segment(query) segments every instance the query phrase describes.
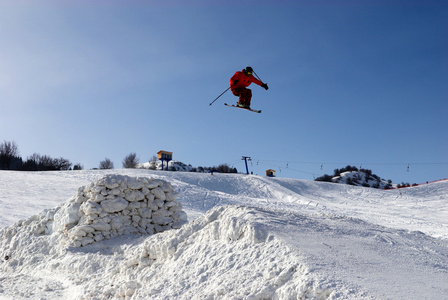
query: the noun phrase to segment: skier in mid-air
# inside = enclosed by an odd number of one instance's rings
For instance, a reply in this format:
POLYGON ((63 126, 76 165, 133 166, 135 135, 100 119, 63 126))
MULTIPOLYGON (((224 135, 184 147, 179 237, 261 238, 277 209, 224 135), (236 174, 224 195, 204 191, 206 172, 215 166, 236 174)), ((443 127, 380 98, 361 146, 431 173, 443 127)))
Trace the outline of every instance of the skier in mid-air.
POLYGON ((235 73, 230 80, 230 88, 233 94, 239 97, 237 105, 239 107, 247 109, 250 109, 251 99, 252 95, 252 91, 247 88, 252 82, 268 90, 268 85, 256 78, 252 75, 254 72, 252 68, 248 66, 244 69, 235 73))

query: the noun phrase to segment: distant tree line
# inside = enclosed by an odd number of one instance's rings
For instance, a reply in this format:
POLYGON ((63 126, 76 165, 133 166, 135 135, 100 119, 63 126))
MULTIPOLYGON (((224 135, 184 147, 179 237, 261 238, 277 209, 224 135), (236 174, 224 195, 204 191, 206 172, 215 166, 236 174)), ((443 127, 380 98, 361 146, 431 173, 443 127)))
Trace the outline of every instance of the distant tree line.
POLYGON ((221 165, 210 167, 204 167, 200 166, 196 168, 192 168, 191 172, 208 173, 214 172, 225 173, 238 173, 237 169, 235 168, 230 167, 228 164, 219 164, 221 165))
POLYGON ((0 170, 10 170, 33 171, 44 171, 67 170, 72 170, 72 165, 74 170, 80 169, 84 168, 79 164, 73 165, 68 159, 60 157, 61 158, 53 158, 47 155, 42 155, 35 153, 24 160, 20 157, 18 148, 17 144, 13 141, 5 141, 0 144, 0 170))
MULTIPOLYGON (((22 170, 31 171, 46 171, 67 170, 71 170, 72 164, 68 159, 62 158, 51 158, 50 156, 34 153, 32 156, 28 157, 26 161, 23 162, 22 166, 22 170)), ((80 166, 77 165, 73 168, 80 169, 80 166)))
MULTIPOLYGON (((0 145, 0 170, 38 171, 76 170, 81 170, 85 168, 79 163, 74 165, 67 159, 62 157, 58 158, 53 158, 47 155, 42 155, 35 153, 28 157, 24 160, 20 155, 18 145, 13 141, 3 141, 0 145)), ((237 173, 237 169, 231 167, 226 164, 222 164, 218 166, 192 168, 190 172, 204 172, 237 173)), ((139 159, 135 153, 131 153, 122 160, 122 168, 137 168, 139 164, 139 159)), ((114 163, 107 157, 99 163, 99 169, 114 169, 114 163)), ((158 159, 153 155, 152 160, 158 159)), ((173 168, 170 168, 171 171, 177 171, 173 168)), ((179 164, 183 164, 180 161, 179 164)))

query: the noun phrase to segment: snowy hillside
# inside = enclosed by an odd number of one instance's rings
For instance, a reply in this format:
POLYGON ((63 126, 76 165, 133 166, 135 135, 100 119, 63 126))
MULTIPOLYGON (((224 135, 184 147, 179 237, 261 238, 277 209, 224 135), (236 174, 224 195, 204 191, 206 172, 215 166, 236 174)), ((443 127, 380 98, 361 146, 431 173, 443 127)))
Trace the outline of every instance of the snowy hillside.
POLYGON ((318 181, 329 182, 345 184, 356 186, 371 187, 373 188, 386 189, 392 188, 397 185, 392 184, 391 180, 385 181, 387 180, 382 179, 377 175, 372 173, 372 171, 368 169, 359 169, 356 167, 347 165, 347 167, 340 169, 335 169, 332 176, 328 175, 324 175, 315 179, 318 181))
MULTIPOLYGON (((2 208, 0 251, 0 299, 266 299, 448 299, 448 182, 444 181, 400 190, 383 190, 322 182, 230 174, 210 174, 140 170, 103 170, 98 171, 46 172, 0 172, 0 204, 2 208), (169 217, 180 210, 170 211, 172 207, 182 207, 190 221, 179 229, 159 228, 157 235, 153 233, 154 216, 169 217), (144 184, 129 184, 120 191, 117 186, 103 188, 100 178, 109 174, 143 178, 125 180, 144 184), (95 237, 107 235, 112 227, 109 222, 118 216, 109 214, 118 214, 123 226, 132 226, 105 239, 95 237), (152 191, 154 180, 167 195, 154 196, 161 191, 152 191), (158 212, 152 215, 144 211, 147 206, 158 212), (88 239, 89 226, 98 228, 88 239), (77 202, 81 204, 75 209, 65 209, 77 202), (150 201, 165 198, 156 206, 150 201), (83 247, 76 240, 88 241, 83 247), (84 226, 84 231, 75 230, 77 226, 84 226), (115 202, 113 194, 121 199, 115 202), (101 200, 113 200, 112 204, 101 200), (72 223, 60 221, 71 219, 72 223)), ((174 220, 158 218, 166 224, 174 224, 174 220)))
POLYGON ((368 176, 366 173, 357 171, 349 171, 341 173, 339 176, 332 178, 332 181, 336 183, 350 184, 350 185, 370 187, 383 189, 392 187, 391 183, 388 182, 377 177, 368 176))

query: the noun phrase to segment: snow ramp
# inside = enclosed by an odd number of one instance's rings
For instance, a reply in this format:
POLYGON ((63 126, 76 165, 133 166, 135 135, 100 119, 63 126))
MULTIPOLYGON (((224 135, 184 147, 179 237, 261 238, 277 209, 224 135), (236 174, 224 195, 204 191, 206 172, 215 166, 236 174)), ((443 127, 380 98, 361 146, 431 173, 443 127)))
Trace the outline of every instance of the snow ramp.
MULTIPOLYGON (((327 299, 354 296, 359 299, 360 293, 342 285, 335 286, 333 282, 329 284, 322 282, 306 265, 298 251, 288 246, 283 240, 278 238, 269 223, 286 224, 287 220, 279 213, 242 206, 228 206, 214 208, 201 217, 177 230, 171 230, 147 237, 123 236, 87 245, 81 248, 69 248, 64 252, 55 253, 42 236, 20 241, 20 248, 12 245, 8 248, 9 257, 2 262, 1 297, 19 299, 48 297, 54 299, 327 299)), ((0 253, 5 254, 3 246, 0 253)))
POLYGON ((171 230, 148 236, 123 236, 87 245, 81 248, 68 248, 66 252, 49 254, 35 238, 21 243, 28 243, 27 248, 17 248, 10 252, 11 258, 2 264, 1 290, 5 300, 12 296, 16 299, 47 297, 54 299, 443 299, 438 296, 448 294, 448 258, 446 254, 447 241, 431 238, 421 233, 396 230, 370 224, 361 220, 331 215, 311 215, 245 206, 221 206, 212 209, 202 216, 177 230, 171 230), (27 263, 18 264, 17 260, 25 261, 25 256, 27 263))

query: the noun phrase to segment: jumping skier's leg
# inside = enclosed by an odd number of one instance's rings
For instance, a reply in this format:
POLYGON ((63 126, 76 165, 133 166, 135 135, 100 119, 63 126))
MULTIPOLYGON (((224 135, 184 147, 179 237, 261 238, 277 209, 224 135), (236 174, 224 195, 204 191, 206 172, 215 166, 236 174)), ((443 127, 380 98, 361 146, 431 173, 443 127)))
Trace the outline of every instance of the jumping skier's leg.
POLYGON ((241 88, 237 88, 233 90, 232 91, 232 92, 234 95, 239 97, 241 93, 242 88, 241 90, 241 88))
POLYGON ((252 93, 250 89, 245 89, 245 91, 240 99, 240 103, 242 103, 244 107, 249 108, 250 108, 252 93))
POLYGON ((237 106, 238 106, 242 105, 240 103, 242 95, 244 92, 244 88, 237 88, 233 90, 232 89, 232 93, 236 96, 239 97, 237 104, 237 106))
POLYGON ((242 107, 249 108, 250 108, 250 106, 252 94, 250 89, 243 88, 239 88, 232 91, 235 96, 239 96, 239 100, 237 105, 242 107))

